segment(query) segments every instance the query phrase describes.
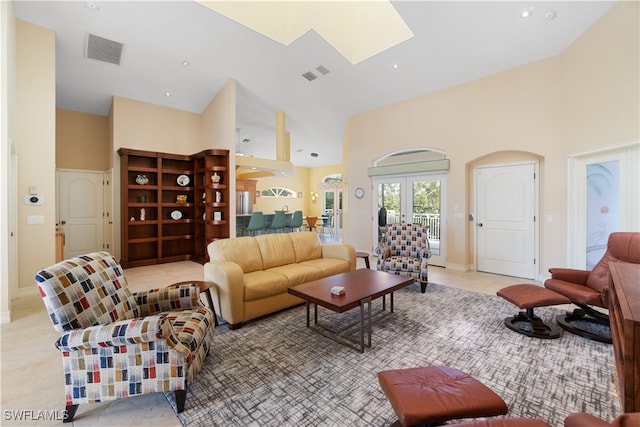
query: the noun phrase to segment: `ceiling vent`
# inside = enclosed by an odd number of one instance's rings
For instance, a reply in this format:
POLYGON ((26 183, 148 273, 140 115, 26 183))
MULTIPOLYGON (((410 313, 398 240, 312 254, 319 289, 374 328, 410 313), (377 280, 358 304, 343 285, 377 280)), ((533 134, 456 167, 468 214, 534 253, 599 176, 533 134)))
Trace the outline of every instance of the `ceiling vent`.
POLYGON ((118 67, 121 63, 124 46, 122 43, 117 42, 97 36, 92 34, 88 34, 85 55, 88 58, 97 60, 108 63, 118 65, 118 67))
POLYGON ((316 70, 320 72, 321 74, 326 75, 331 71, 327 69, 327 68, 321 65, 317 67, 316 66, 316 70))
POLYGON ((309 71, 301 75, 309 81, 315 80, 317 77, 315 74, 309 71))

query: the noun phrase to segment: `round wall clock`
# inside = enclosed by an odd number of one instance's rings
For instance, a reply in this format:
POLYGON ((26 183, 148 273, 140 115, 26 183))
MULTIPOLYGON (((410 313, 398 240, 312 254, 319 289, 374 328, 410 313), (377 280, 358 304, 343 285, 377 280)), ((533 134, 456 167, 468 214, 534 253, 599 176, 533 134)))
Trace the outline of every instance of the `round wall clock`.
POLYGON ((360 187, 359 187, 355 189, 355 197, 359 199, 363 198, 364 196, 364 189, 360 187))

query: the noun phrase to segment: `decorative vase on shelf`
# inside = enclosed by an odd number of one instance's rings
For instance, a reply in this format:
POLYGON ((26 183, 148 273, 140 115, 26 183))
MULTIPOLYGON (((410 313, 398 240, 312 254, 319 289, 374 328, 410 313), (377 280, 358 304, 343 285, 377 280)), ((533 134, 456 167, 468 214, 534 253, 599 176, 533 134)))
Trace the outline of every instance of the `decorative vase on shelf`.
POLYGON ((144 221, 146 218, 146 212, 145 208, 142 208, 140 211, 140 221, 144 221))
POLYGON ((215 197, 216 203, 220 203, 222 199, 222 193, 220 191, 216 191, 215 197))
POLYGON ((214 173, 211 177, 211 180, 213 184, 216 184, 220 182, 221 178, 215 171, 214 173))
POLYGON ((140 185, 145 185, 149 183, 149 180, 147 176, 143 174, 141 174, 136 177, 135 182, 140 185))

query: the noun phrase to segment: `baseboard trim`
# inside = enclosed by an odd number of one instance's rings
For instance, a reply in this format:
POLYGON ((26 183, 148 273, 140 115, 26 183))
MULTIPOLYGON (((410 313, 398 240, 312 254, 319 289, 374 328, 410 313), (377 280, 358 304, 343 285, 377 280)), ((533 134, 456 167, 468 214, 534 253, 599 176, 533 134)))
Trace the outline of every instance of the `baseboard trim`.
POLYGON ((17 298, 26 297, 28 297, 38 295, 38 290, 36 286, 32 286, 34 287, 24 288, 18 288, 18 293, 17 298))
POLYGON ((454 271, 465 272, 469 271, 469 266, 465 264, 460 264, 446 263, 446 267, 444 268, 450 269, 454 271))
POLYGON ((4 311, 0 313, 0 324, 10 323, 11 321, 11 312, 9 311, 4 311))

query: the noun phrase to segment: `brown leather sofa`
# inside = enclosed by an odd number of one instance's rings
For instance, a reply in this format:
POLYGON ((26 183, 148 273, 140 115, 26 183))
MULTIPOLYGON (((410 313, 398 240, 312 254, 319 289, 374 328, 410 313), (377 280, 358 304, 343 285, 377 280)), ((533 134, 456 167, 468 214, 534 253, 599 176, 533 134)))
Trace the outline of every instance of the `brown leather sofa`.
POLYGON ((552 276, 544 282, 544 286, 567 297, 580 308, 569 313, 558 316, 556 320, 563 329, 587 338, 603 342, 611 343, 610 335, 597 333, 595 328, 580 328, 575 322, 579 321, 599 324, 608 327, 609 323, 609 318, 607 314, 593 308, 593 306, 607 309, 609 305, 609 263, 614 262, 640 263, 640 232, 614 232, 609 236, 606 253, 591 271, 566 268, 553 268, 549 270, 552 276))

